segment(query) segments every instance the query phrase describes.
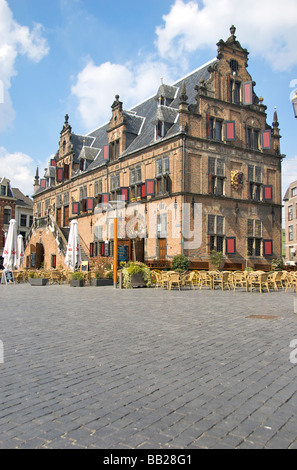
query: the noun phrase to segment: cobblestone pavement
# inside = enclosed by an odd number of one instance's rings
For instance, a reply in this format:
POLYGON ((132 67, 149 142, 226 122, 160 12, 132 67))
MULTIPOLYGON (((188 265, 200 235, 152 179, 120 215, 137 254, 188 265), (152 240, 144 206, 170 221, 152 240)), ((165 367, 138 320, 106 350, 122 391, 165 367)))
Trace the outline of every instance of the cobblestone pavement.
POLYGON ((62 286, 31 287, 28 283, 12 286, 0 286, 1 303, 0 338, 4 346, 4 363, 0 365, 0 448, 180 449, 213 448, 297 448, 297 365, 289 360, 295 357, 291 343, 297 336, 297 317, 294 313, 293 294, 288 292, 248 293, 244 291, 176 290, 170 292, 159 289, 116 290, 112 287, 95 287, 73 288, 62 286), (252 315, 267 316, 260 319, 252 315))

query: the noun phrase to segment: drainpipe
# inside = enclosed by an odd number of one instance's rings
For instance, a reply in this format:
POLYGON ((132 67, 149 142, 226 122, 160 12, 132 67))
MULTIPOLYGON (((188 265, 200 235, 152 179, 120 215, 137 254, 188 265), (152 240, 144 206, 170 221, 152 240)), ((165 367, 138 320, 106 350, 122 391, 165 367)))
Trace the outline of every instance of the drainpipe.
POLYGON ((184 220, 183 219, 183 213, 185 197, 185 158, 186 140, 186 136, 183 132, 183 136, 182 155, 182 222, 181 224, 182 228, 181 237, 181 253, 184 254, 184 238, 183 234, 184 232, 183 227, 184 229, 183 224, 184 220))

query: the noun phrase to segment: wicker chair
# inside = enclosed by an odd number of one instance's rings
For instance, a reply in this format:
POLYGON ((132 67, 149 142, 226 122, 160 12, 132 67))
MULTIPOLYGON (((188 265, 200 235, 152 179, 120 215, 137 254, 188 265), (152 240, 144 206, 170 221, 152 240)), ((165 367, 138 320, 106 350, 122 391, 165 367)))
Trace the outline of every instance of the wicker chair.
POLYGON ((269 283, 268 281, 269 273, 259 273, 258 275, 250 277, 249 285, 252 293, 254 287, 255 289, 259 288, 260 293, 262 293, 264 287, 265 288, 266 288, 269 293, 269 283))
POLYGON ((199 278, 196 272, 194 271, 193 271, 183 277, 182 280, 182 285, 186 286, 190 286, 191 289, 198 285, 199 281, 199 278))
POLYGON ((230 285, 235 291, 236 289, 237 288, 246 288, 246 291, 248 286, 246 272, 238 271, 236 271, 232 273, 229 279, 230 285))
POLYGON ((229 290, 230 289, 229 282, 229 272, 221 272, 223 273, 219 273, 213 277, 213 288, 215 288, 217 286, 221 287, 222 290, 224 290, 226 286, 229 290))
POLYGON ((168 288, 170 291, 173 286, 177 286, 179 289, 180 291, 181 285, 181 277, 179 273, 174 272, 170 272, 169 274, 168 272, 168 288))
POLYGON ((212 279, 211 275, 207 272, 201 271, 200 274, 199 279, 199 283, 200 289, 201 291, 202 287, 207 287, 212 288, 212 279))

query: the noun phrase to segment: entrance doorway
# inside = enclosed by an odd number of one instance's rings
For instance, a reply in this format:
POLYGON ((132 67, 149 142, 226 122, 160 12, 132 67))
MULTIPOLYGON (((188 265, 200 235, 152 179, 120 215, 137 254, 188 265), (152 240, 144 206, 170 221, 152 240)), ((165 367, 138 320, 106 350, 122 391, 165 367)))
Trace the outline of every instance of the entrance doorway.
POLYGON ((166 259, 166 238, 159 238, 158 241, 158 259, 161 261, 165 261, 166 259))

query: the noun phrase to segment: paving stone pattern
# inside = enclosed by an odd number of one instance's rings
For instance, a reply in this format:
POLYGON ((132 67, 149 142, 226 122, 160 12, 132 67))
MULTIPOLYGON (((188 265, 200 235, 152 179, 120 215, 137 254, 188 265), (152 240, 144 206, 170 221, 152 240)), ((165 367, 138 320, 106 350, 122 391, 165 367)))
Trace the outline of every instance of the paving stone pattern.
POLYGON ((116 290, 112 287, 95 287, 73 288, 66 285, 58 286, 32 287, 28 283, 12 286, 0 286, 1 303, 0 338, 4 345, 4 363, 0 365, 0 448, 59 449, 69 448, 124 449, 277 448, 297 448, 296 414, 297 410, 297 365, 290 361, 290 342, 297 337, 297 317, 294 313, 292 292, 257 293, 201 290, 169 291, 150 289, 116 290), (269 319, 247 318, 251 315, 277 316, 269 319))

